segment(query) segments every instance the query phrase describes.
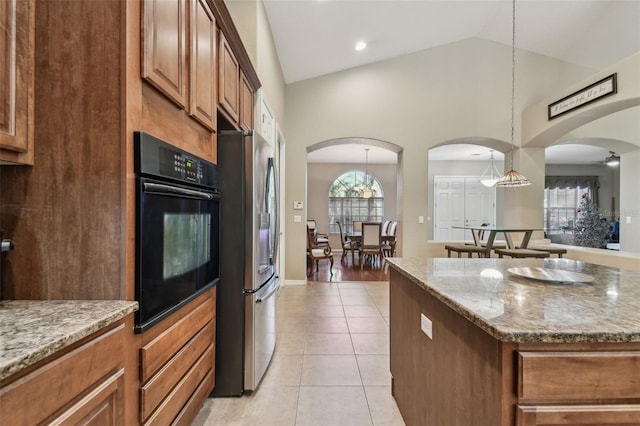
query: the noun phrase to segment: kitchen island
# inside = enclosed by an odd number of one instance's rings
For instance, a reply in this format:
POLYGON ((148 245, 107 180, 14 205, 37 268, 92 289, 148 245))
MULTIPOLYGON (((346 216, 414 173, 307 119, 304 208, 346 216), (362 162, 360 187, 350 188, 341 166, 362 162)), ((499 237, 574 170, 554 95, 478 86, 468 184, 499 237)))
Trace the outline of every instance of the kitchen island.
POLYGON ((487 426, 506 425, 640 425, 640 272, 616 269, 565 259, 414 259, 390 258, 390 357, 393 395, 407 425, 487 426), (524 267, 539 271, 553 270, 585 275, 592 281, 569 284, 526 278, 508 271, 521 272, 524 267))

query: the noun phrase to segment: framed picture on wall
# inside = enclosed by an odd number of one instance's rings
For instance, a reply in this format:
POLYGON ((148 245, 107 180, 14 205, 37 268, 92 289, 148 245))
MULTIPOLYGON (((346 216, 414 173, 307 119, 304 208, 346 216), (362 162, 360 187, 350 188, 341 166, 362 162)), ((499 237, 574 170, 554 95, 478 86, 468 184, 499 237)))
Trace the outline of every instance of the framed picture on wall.
POLYGON ((617 74, 615 73, 569 95, 553 103, 548 106, 548 120, 554 119, 564 114, 600 99, 613 94, 617 93, 617 74))

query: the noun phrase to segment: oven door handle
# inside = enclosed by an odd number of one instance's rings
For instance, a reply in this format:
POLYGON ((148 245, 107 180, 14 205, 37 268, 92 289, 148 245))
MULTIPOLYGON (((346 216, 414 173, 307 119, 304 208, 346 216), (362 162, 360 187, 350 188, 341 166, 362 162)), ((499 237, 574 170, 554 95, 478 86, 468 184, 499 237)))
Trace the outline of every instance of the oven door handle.
POLYGON ((183 197, 206 200, 212 200, 219 197, 215 194, 208 193, 169 185, 145 182, 144 185, 144 193, 179 197, 183 197))

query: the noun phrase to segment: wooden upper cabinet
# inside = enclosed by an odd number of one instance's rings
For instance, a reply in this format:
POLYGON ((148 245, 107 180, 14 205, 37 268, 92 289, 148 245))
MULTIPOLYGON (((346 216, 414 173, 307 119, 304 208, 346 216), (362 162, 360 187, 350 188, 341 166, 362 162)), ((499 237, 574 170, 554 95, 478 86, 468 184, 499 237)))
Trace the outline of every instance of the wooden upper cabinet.
POLYGON ((206 127, 215 132, 216 126, 216 113, 217 103, 216 90, 217 83, 216 72, 216 23, 214 15, 205 0, 191 0, 190 49, 190 114, 206 127))
POLYGON ((34 156, 33 140, 34 120, 34 72, 35 4, 34 0, 2 0, 0 4, 0 94, 0 163, 7 164, 33 164, 34 156))
POLYGON ((179 105, 186 108, 187 104, 187 84, 186 39, 187 13, 186 4, 188 0, 143 0, 143 15, 142 42, 143 46, 142 77, 179 105))
POLYGON ((218 68, 218 101, 224 112, 228 115, 232 122, 237 123, 239 119, 240 87, 240 69, 239 64, 231 48, 221 31, 219 34, 219 46, 218 53, 219 57, 218 68))
POLYGON ((242 130, 249 131, 253 128, 253 115, 254 97, 254 93, 244 73, 241 70, 240 75, 240 110, 239 125, 242 130))

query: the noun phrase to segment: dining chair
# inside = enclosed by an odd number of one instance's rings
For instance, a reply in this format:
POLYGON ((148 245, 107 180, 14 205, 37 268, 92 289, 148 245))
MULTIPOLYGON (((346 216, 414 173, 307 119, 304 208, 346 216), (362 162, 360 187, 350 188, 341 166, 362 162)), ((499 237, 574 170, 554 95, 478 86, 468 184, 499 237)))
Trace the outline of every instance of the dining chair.
POLYGON ((382 247, 382 241, 381 232, 382 224, 378 222, 364 222, 362 225, 362 240, 360 248, 360 264, 362 269, 364 265, 365 256, 371 256, 371 262, 372 266, 375 265, 376 259, 380 259, 381 263, 383 258, 382 247))
POLYGON ((382 229, 381 228, 382 235, 386 235, 389 229, 388 230, 390 223, 391 225, 391 220, 387 220, 383 222, 382 229))
POLYGON ((317 272, 319 268, 319 260, 324 259, 329 259, 330 263, 330 274, 333 275, 332 269, 334 262, 333 257, 332 250, 328 242, 325 246, 321 248, 316 246, 315 241, 315 234, 314 230, 307 225, 307 257, 310 263, 309 268, 308 275, 310 275, 313 269, 314 263, 316 267, 317 272))
POLYGON ((386 234, 387 238, 383 241, 382 246, 382 252, 385 257, 393 257, 395 256, 397 240, 396 235, 398 221, 391 221, 388 227, 386 234), (392 236, 394 238, 388 238, 392 236))
POLYGON ((340 232, 340 236, 342 248, 342 252, 341 263, 344 263, 345 258, 348 251, 351 251, 352 261, 352 266, 354 263, 354 252, 359 251, 360 243, 355 241, 350 240, 347 236, 344 235, 341 223, 338 221, 334 221, 338 226, 340 232))
POLYGON ((353 228, 353 232, 362 232, 362 221, 354 221, 352 222, 353 228))
POLYGON ((318 232, 316 222, 314 219, 307 219, 307 227, 313 230, 314 234, 314 247, 318 248, 323 247, 329 245, 329 238, 328 234, 318 232))

